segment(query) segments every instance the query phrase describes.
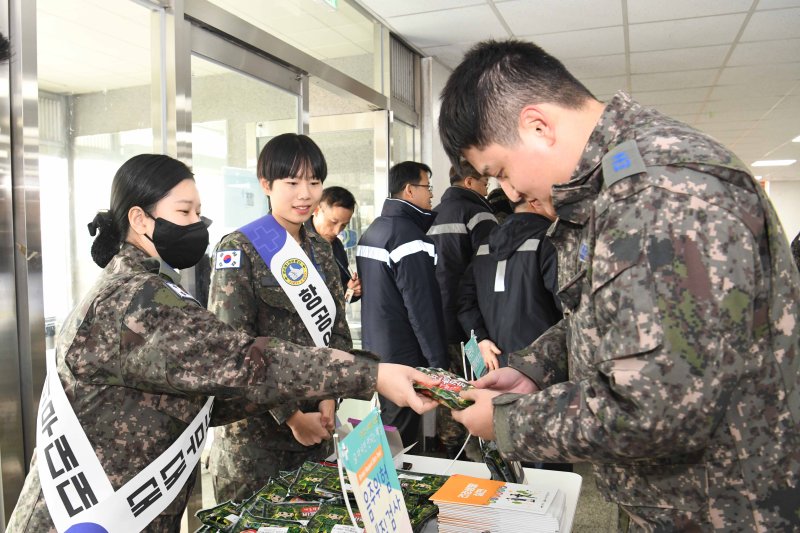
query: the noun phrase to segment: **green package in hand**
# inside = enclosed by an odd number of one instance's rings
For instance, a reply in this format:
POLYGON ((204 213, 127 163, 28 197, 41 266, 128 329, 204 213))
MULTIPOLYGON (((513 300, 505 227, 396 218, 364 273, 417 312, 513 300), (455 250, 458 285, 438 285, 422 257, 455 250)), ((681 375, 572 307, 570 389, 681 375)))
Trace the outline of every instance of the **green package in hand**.
POLYGON ((430 386, 419 383, 414 383, 414 389, 420 393, 433 399, 439 403, 452 409, 460 410, 470 406, 475 402, 461 398, 459 394, 460 391, 475 388, 465 380, 450 372, 439 368, 431 368, 417 367, 417 369, 430 377, 434 384, 430 386))

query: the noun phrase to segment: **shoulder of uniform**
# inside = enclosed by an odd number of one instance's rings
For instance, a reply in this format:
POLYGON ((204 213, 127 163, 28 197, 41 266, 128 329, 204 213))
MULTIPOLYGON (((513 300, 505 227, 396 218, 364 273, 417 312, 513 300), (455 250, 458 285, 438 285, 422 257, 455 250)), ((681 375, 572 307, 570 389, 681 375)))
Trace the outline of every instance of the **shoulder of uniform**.
POLYGON ((211 258, 212 262, 212 267, 214 270, 229 269, 236 269, 240 268, 242 261, 242 256, 250 253, 251 245, 249 241, 241 232, 237 230, 222 237, 215 247, 211 258))
POLYGON ((148 275, 137 276, 137 279, 132 280, 133 285, 132 290, 132 304, 138 307, 161 307, 182 308, 192 304, 201 305, 190 293, 174 282, 156 274, 146 274, 148 275))
POLYGON ((240 231, 236 230, 222 237, 215 247, 216 250, 231 248, 241 248, 245 244, 249 244, 249 241, 245 235, 240 231))
POLYGON ((608 188, 621 179, 646 172, 646 166, 635 140, 631 139, 619 144, 608 152, 602 159, 602 163, 604 187, 608 188))

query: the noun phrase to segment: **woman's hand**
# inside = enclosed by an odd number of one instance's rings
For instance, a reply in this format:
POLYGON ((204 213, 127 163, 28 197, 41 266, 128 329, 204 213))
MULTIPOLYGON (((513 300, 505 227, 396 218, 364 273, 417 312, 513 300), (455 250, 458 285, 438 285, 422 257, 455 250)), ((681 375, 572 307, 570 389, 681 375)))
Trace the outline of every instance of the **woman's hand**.
POLYGON ((412 408, 415 412, 422 414, 433 409, 438 405, 435 401, 416 392, 413 388, 413 383, 417 382, 432 385, 436 383, 426 375, 412 367, 404 365, 387 363, 380 363, 378 370, 377 389, 380 394, 399 406, 412 408))
POLYGON ((299 443, 305 446, 310 446, 321 443, 324 440, 330 439, 331 435, 322 422, 322 414, 318 412, 304 413, 298 409, 285 423, 291 428, 294 437, 299 443))

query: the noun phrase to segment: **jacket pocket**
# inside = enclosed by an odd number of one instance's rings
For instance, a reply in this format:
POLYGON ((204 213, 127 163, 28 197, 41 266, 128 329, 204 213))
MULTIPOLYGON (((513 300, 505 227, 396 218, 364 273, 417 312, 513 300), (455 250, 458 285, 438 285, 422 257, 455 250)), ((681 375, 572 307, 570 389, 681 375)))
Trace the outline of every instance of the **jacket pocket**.
POLYGON ((256 291, 258 298, 270 307, 288 310, 294 312, 295 309, 289 298, 271 273, 262 277, 260 284, 256 291))
POLYGON ((557 295, 563 305, 564 315, 568 316, 577 309, 581 301, 581 295, 583 291, 583 281, 588 271, 584 268, 564 284, 558 291, 557 295))
POLYGON ((708 507, 708 483, 706 467, 701 464, 655 464, 620 463, 616 464, 595 464, 597 488, 609 499, 622 505, 635 508, 639 507, 671 509, 683 511, 698 512, 708 507))
POLYGON ((655 294, 655 283, 647 262, 642 251, 637 255, 630 254, 624 257, 613 257, 593 263, 591 287, 591 296, 595 322, 601 338, 594 358, 597 362, 628 357, 654 350, 663 344, 663 328, 655 294))

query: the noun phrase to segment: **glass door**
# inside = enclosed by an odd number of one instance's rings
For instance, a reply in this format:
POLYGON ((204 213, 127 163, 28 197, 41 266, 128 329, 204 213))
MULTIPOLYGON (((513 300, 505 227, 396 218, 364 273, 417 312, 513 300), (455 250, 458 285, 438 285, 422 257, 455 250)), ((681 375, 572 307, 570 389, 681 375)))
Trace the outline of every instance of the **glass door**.
MULTIPOLYGON (((341 186, 350 191, 356 198, 357 207, 349 225, 339 236, 346 250, 351 271, 355 271, 355 252, 357 243, 362 233, 380 213, 385 199, 388 195, 388 110, 311 117, 309 134, 320 147, 328 163, 328 175, 324 187, 341 186)), ((360 301, 347 304, 346 314, 355 348, 361 348, 361 324, 360 301)))
MULTIPOLYGON (((192 165, 202 202, 202 213, 215 222, 209 227, 211 248, 225 235, 268 212, 268 204, 256 178, 256 165, 260 149, 270 138, 281 133, 301 131, 301 79, 294 71, 276 64, 205 31, 192 27, 191 87, 192 103, 192 165)), ((206 304, 209 272, 207 262, 201 262, 195 274, 198 300, 206 304)))

